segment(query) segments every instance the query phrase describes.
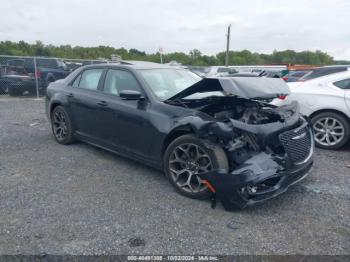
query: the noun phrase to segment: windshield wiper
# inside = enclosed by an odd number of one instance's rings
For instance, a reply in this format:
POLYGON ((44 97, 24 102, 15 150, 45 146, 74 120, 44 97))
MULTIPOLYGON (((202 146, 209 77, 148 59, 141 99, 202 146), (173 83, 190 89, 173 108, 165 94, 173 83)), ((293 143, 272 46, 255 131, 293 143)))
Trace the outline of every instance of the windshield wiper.
POLYGON ((176 105, 181 105, 186 108, 188 108, 188 106, 180 99, 176 99, 172 100, 164 100, 164 102, 169 104, 176 105))

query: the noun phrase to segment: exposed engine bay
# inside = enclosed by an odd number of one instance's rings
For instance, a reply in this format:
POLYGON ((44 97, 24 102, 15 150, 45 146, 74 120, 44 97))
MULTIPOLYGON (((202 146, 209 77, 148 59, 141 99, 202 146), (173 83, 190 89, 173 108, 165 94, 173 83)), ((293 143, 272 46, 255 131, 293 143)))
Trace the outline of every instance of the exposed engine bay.
POLYGON ((228 210, 255 204, 284 192, 291 185, 304 178, 312 165, 313 143, 313 134, 308 120, 301 116, 299 112, 299 106, 296 102, 281 107, 277 107, 268 103, 272 99, 282 94, 287 95, 289 91, 284 82, 267 79, 262 80, 222 78, 218 79, 204 79, 168 100, 167 103, 189 109, 194 109, 196 113, 182 119, 176 124, 181 125, 189 124, 198 137, 210 143, 214 148, 218 146, 225 151, 229 165, 229 170, 216 169, 210 172, 198 173, 199 177, 211 184, 213 188, 218 190, 212 191, 215 199, 219 199, 228 210))
POLYGON ((283 122, 284 118, 271 106, 269 104, 256 101, 244 101, 244 99, 233 98, 229 99, 225 99, 229 101, 217 101, 220 103, 212 103, 208 106, 198 109, 199 110, 208 114, 218 120, 223 122, 229 119, 233 119, 238 120, 244 123, 256 125, 271 123, 276 122, 283 122))

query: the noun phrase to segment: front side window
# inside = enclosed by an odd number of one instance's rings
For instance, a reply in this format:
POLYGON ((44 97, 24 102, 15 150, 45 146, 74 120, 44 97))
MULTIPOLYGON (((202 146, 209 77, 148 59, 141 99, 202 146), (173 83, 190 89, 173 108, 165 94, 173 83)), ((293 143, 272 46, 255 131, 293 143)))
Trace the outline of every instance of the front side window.
POLYGON ((192 85, 200 81, 202 78, 188 70, 176 69, 144 69, 139 71, 156 96, 161 100, 166 100, 171 97, 182 91, 192 85))
POLYGON ((342 89, 350 89, 350 77, 349 79, 345 79, 340 81, 334 82, 333 85, 338 87, 342 89))
POLYGON ((75 79, 73 83, 72 82, 72 87, 79 87, 79 85, 82 74, 79 74, 75 79))
POLYGON ((74 80, 73 86, 74 86, 85 89, 92 90, 97 90, 98 88, 99 81, 103 71, 103 69, 88 69, 90 70, 86 70, 80 75, 82 76, 78 77, 77 78, 75 82, 74 80), (79 84, 77 83, 76 82, 78 78, 80 78, 78 81, 79 81, 79 84))
POLYGON ((103 92, 110 94, 117 95, 119 95, 121 91, 125 90, 129 90, 141 92, 141 88, 140 88, 139 84, 133 75, 129 72, 122 70, 110 69, 107 73, 104 86, 103 92))

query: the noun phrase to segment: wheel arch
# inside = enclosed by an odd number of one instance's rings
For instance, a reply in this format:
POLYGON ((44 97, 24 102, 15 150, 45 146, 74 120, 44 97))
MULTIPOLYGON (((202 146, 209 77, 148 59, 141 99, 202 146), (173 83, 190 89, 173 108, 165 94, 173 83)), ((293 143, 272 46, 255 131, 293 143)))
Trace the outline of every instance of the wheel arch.
POLYGON ((183 135, 189 134, 193 134, 195 133, 194 128, 189 124, 185 124, 187 125, 184 125, 177 127, 170 132, 166 137, 164 140, 162 148, 162 156, 163 156, 166 150, 172 141, 173 141, 177 138, 183 135))
POLYGON ((310 114, 309 118, 311 119, 317 115, 321 113, 330 112, 338 114, 342 116, 350 123, 350 117, 341 111, 340 110, 332 109, 321 109, 316 111, 311 114, 310 114))
POLYGON ((53 101, 55 102, 52 102, 50 106, 49 115, 49 116, 51 120, 51 116, 53 111, 55 107, 63 105, 62 104, 62 103, 58 101, 53 101))

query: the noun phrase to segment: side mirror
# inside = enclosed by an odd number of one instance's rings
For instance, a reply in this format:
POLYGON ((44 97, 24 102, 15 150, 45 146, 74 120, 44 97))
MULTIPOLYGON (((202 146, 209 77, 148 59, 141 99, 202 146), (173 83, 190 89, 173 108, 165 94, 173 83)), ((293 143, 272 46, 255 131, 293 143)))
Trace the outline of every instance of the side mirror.
POLYGON ((122 99, 129 100, 138 100, 142 98, 142 96, 140 92, 132 90, 122 90, 119 94, 119 95, 122 99))

